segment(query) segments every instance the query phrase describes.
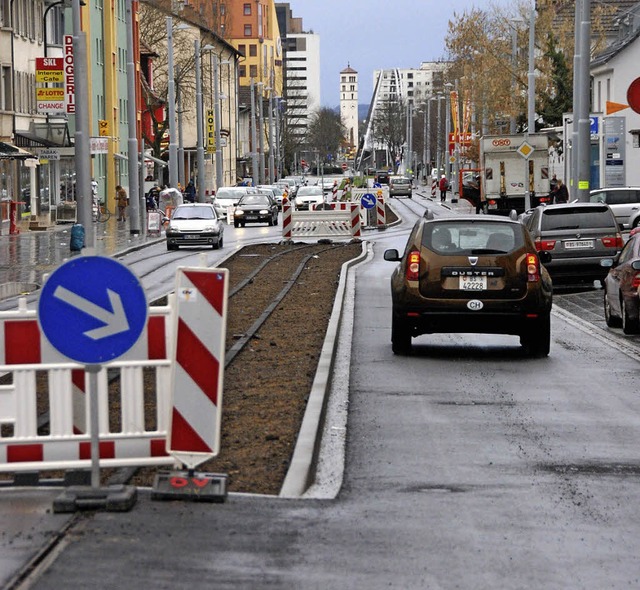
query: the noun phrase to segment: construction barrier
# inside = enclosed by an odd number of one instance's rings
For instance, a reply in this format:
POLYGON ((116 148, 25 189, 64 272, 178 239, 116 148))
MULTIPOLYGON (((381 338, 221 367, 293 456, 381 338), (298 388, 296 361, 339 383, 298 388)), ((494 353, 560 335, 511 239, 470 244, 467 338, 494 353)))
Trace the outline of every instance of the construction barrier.
MULTIPOLYGON (((35 311, 26 310, 26 300, 21 300, 19 311, 0 312, 0 371, 3 375, 0 391, 0 472, 14 472, 59 469, 89 468, 91 464, 90 437, 87 426, 90 422, 86 395, 89 379, 83 365, 69 361, 53 348, 41 333, 35 311), (46 386, 38 385, 46 373, 46 386)), ((176 465, 176 460, 167 454, 166 443, 169 415, 172 327, 169 320, 173 312, 169 307, 151 307, 145 332, 134 347, 121 358, 104 365, 98 375, 99 438, 100 464, 105 467, 156 465, 176 465), (155 383, 152 401, 143 383, 150 380, 155 383), (118 417, 110 416, 109 407, 118 407, 118 417), (155 407, 153 412, 145 411, 145 407, 155 407), (118 387, 113 386, 115 377, 118 387)))

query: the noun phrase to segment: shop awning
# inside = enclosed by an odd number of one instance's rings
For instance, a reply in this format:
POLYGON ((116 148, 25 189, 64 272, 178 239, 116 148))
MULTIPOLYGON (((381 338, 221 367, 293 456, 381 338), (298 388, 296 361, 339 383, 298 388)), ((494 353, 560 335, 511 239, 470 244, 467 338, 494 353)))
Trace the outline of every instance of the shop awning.
POLYGON ((4 142, 0 142, 0 160, 7 159, 18 159, 22 160, 31 159, 37 159, 37 156, 27 151, 12 144, 4 142))

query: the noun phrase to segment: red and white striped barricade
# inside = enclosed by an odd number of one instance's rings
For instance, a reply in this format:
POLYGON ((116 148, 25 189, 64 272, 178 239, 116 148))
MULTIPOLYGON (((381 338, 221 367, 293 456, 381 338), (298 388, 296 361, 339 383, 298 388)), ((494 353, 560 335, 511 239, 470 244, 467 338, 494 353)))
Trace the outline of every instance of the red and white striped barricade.
POLYGON ((431 196, 434 197, 436 196, 437 186, 438 188, 438 182, 437 177, 432 177, 431 192, 431 196))
POLYGON ((283 220, 282 224, 283 230, 283 238, 287 239, 291 239, 292 235, 292 213, 293 209, 288 199, 283 201, 283 220))
POLYGON ((385 226, 386 224, 386 209, 385 204, 384 193, 382 189, 377 189, 376 194, 376 203, 377 223, 378 227, 385 226))
MULTIPOLYGON (((38 471, 56 469, 89 468, 91 464, 88 406, 86 399, 88 377, 83 365, 69 361, 53 348, 39 328, 36 311, 28 311, 22 303, 20 311, 0 312, 0 372, 11 372, 11 382, 0 386, 0 425, 6 432, 0 439, 0 472, 38 471), (39 434, 39 423, 45 407, 49 415, 49 433, 44 435, 39 434), (45 393, 37 392, 37 374, 47 372, 48 387, 45 393)), ((134 347, 122 357, 104 365, 98 376, 99 434, 100 464, 107 467, 154 465, 175 465, 175 461, 165 450, 167 436, 170 364, 168 354, 171 338, 170 307, 151 307, 145 331, 134 347), (119 419, 111 427, 109 416, 110 392, 108 375, 118 372, 120 379, 119 419), (157 410, 154 416, 145 416, 145 391, 143 381, 145 374, 155 380, 155 402, 157 410)))
POLYGON ((172 405, 167 450, 173 457, 192 470, 201 463, 217 455, 219 451, 220 440, 228 289, 228 269, 180 268, 176 274, 176 311, 174 319, 174 327, 176 338, 172 356, 172 405))
POLYGON ((360 208, 360 204, 351 202, 350 206, 351 226, 352 230, 351 232, 353 237, 361 237, 361 231, 360 208))

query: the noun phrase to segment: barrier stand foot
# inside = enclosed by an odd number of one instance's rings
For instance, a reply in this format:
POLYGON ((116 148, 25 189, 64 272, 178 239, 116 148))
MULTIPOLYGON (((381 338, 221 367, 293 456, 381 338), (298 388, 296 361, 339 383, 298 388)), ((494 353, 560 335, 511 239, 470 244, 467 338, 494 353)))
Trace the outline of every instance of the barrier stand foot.
POLYGON ((127 486, 119 484, 107 487, 97 488, 86 486, 71 486, 53 501, 53 513, 67 513, 85 510, 99 510, 104 509, 108 511, 123 512, 131 510, 137 500, 137 488, 133 486, 127 486))
POLYGON ((186 471, 170 471, 158 472, 155 477, 152 494, 152 500, 180 500, 223 503, 227 496, 227 474, 200 472, 190 470, 186 471))

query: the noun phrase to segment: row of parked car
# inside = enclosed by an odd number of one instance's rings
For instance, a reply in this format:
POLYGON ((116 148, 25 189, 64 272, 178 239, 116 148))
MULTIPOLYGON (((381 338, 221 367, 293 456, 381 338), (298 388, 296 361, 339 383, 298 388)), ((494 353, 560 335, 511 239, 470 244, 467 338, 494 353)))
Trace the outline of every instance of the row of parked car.
POLYGON ((412 339, 418 335, 442 332, 491 333, 518 335, 523 348, 533 357, 546 357, 550 350, 550 315, 554 285, 601 281, 604 288, 604 314, 608 327, 620 326, 626 335, 640 332, 639 298, 640 278, 640 228, 633 229, 625 244, 619 223, 609 204, 596 200, 590 203, 578 202, 537 207, 520 216, 474 215, 435 218, 429 209, 415 224, 402 254, 395 249, 385 250, 384 259, 400 263, 391 275, 392 315, 391 340, 394 354, 409 354, 412 349, 412 339))

